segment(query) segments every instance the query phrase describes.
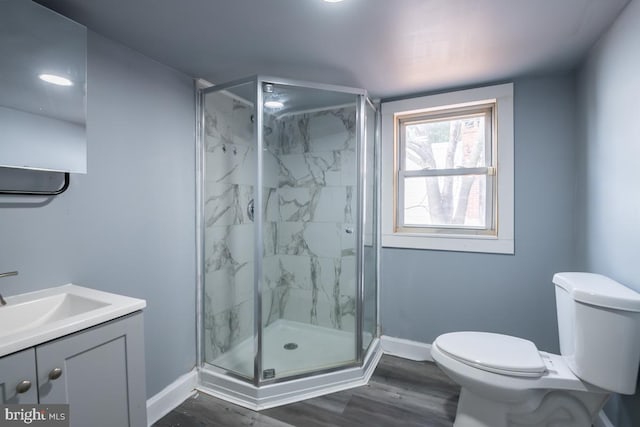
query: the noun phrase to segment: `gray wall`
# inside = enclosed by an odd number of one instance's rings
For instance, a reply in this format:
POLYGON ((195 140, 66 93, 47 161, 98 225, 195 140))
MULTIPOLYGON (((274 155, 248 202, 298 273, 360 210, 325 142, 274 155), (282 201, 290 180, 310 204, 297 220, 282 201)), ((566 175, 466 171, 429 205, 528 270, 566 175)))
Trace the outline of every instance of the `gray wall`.
POLYGON ((47 204, 26 204, 40 199, 0 196, 0 271, 20 270, 19 276, 0 281, 0 293, 10 295, 72 282, 79 285, 146 299, 148 306, 145 312, 145 341, 148 396, 152 396, 195 365, 195 200, 194 98, 191 78, 90 32, 88 46, 88 175, 72 175, 70 189, 47 204))
MULTIPOLYGON (((630 3, 612 27, 592 50, 579 75, 578 96, 579 102, 578 127, 580 135, 577 151, 580 155, 578 195, 580 227, 576 235, 582 269, 607 275, 640 292, 640 178, 638 174, 640 157, 640 120, 639 107, 640 85, 640 57, 638 48, 640 39, 640 4, 637 0, 630 3)), ((619 427, 640 426, 640 392, 634 396, 615 396, 607 406, 606 411, 613 423, 619 427)))
POLYGON ((514 105, 515 121, 515 255, 501 255, 383 248, 382 255, 381 320, 384 335, 431 343, 441 333, 462 330, 475 330, 509 334, 532 340, 542 350, 558 352, 558 341, 554 289, 551 281, 553 273, 573 269, 572 241, 573 191, 575 169, 574 160, 574 115, 575 99, 574 80, 571 75, 515 81, 514 105))

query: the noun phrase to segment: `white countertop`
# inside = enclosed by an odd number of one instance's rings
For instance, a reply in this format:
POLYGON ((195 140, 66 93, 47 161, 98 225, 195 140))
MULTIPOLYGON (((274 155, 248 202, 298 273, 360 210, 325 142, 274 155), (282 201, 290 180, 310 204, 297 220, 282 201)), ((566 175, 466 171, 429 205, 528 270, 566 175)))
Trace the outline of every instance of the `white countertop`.
POLYGON ((146 308, 146 301, 144 300, 96 290, 71 284, 60 286, 4 298, 8 304, 0 307, 0 357, 97 325, 146 308))

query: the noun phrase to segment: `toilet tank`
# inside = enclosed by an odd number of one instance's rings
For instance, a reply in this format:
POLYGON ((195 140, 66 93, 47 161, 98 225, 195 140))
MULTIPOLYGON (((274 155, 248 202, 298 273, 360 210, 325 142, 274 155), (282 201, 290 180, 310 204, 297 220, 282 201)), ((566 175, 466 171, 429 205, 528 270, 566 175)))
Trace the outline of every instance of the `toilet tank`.
POLYGON ((640 294, 605 276, 588 273, 567 272, 554 274, 554 278, 561 354, 575 375, 585 381, 607 390, 624 394, 634 394, 640 360, 640 294))

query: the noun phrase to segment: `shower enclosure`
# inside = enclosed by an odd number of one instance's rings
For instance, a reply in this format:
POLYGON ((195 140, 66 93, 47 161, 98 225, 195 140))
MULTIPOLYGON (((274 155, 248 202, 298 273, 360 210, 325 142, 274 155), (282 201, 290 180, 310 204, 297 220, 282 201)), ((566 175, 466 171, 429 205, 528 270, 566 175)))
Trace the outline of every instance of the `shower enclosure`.
POLYGON ((259 76, 199 90, 199 174, 198 178, 199 338, 199 387, 204 391, 256 410, 366 383, 379 358, 377 288, 379 271, 377 154, 378 115, 364 90, 259 76))

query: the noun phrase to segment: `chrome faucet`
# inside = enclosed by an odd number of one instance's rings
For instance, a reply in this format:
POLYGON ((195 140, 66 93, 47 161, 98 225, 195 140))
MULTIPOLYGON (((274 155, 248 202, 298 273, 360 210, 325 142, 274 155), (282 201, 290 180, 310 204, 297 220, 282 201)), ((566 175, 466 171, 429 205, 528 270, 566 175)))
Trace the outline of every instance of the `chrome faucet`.
MULTIPOLYGON (((12 271, 10 272, 0 273, 0 278, 14 276, 18 275, 18 271, 12 271)), ((2 306, 6 305, 6 302, 0 293, 0 306, 2 306)))

